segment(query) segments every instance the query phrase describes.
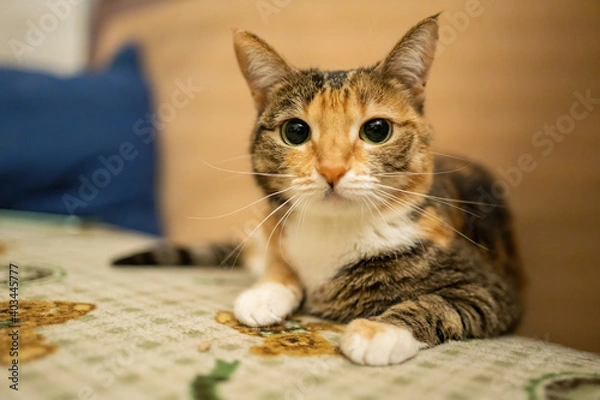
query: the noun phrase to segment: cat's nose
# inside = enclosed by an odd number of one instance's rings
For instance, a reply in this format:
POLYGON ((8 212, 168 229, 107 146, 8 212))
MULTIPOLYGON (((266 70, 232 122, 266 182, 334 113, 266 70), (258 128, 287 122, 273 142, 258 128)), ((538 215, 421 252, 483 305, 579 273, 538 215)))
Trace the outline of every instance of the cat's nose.
POLYGON ((336 185, 337 185, 339 181, 349 170, 344 166, 339 164, 321 164, 318 169, 319 174, 323 176, 332 189, 336 185))

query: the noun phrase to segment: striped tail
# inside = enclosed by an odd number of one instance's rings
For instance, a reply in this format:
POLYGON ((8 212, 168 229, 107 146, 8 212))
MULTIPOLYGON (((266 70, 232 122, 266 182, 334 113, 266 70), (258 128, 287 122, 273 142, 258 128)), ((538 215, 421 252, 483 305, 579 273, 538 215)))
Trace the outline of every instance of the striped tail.
POLYGON ((234 244, 213 244, 201 246, 188 247, 165 243, 138 253, 115 259, 112 263, 113 266, 232 266, 241 265, 241 262, 235 262, 239 259, 237 252, 240 249, 234 244))

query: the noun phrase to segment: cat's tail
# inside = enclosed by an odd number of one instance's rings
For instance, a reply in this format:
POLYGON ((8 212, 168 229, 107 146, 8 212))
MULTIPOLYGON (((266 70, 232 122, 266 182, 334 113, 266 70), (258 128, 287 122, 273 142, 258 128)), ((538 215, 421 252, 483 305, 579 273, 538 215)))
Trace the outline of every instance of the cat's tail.
POLYGON ((137 253, 118 258, 112 261, 112 266, 237 266, 242 264, 238 253, 239 247, 235 243, 209 244, 201 246, 180 246, 169 243, 163 243, 156 246, 137 253))

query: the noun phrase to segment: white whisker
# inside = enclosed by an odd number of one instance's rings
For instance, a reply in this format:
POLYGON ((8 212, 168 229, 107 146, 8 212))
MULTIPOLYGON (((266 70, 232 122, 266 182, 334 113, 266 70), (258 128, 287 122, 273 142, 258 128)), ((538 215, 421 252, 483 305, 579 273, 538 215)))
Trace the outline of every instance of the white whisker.
POLYGON ((374 220, 375 218, 375 217, 371 208, 371 207, 367 201, 365 197, 361 198, 361 199, 365 205, 367 209, 371 215, 371 219, 374 220))
MULTIPOLYGON (((389 199, 395 201, 404 206, 411 206, 419 212, 440 223, 441 223, 449 228, 459 235, 473 244, 489 252, 489 249, 482 245, 476 242, 461 232, 446 222, 436 217, 429 213, 423 208, 413 204, 412 205, 408 202, 404 200, 391 196, 389 199)), ((384 194, 390 195, 384 192, 380 194, 384 194)))
MULTIPOLYGON (((456 203, 468 204, 479 205, 484 205, 489 206, 494 204, 479 202, 471 201, 440 197, 417 192, 410 191, 378 183, 377 186, 391 190, 422 197, 434 200, 451 202, 456 203)), ((502 205, 493 205, 500 207, 502 205)))
POLYGON ((224 172, 239 174, 245 175, 264 176, 274 177, 289 178, 293 178, 296 176, 292 174, 279 174, 267 173, 263 173, 244 171, 239 171, 228 169, 222 168, 212 165, 205 161, 202 161, 205 165, 216 170, 224 172))
POLYGON ((376 173, 372 176, 393 176, 416 175, 433 175, 448 174, 458 172, 467 168, 471 166, 471 163, 463 166, 462 167, 449 170, 440 171, 424 172, 410 172, 412 171, 404 172, 398 172, 380 173, 376 173))
MULTIPOLYGON (((384 198, 381 197, 381 195, 386 195, 390 196, 387 193, 383 192, 379 192, 379 195, 378 193, 374 193, 374 195, 378 201, 382 202, 387 208, 394 212, 398 212, 398 209, 394 207, 392 203, 384 198)), ((398 215, 407 225, 415 224, 409 220, 403 213, 398 213, 398 215)), ((425 247, 423 242, 420 236, 417 235, 417 240, 419 241, 422 248, 425 253, 425 247)))
MULTIPOLYGON (((278 224, 282 221, 282 226, 280 230, 279 240, 278 245, 279 243, 279 250, 281 255, 284 260, 289 266, 293 264, 288 260, 282 247, 282 237, 285 226, 288 221, 294 210, 298 208, 306 196, 306 195, 299 198, 290 208, 278 223, 275 227, 274 230, 276 229, 278 224)), ((272 231, 271 235, 274 233, 272 231)), ((269 240, 267 244, 268 247, 269 240)))
POLYGON ((250 158, 251 156, 251 154, 244 154, 246 155, 241 155, 228 158, 220 160, 215 162, 215 164, 218 164, 225 163, 242 159, 250 158))
POLYGON ((300 226, 302 226, 304 223, 306 215, 306 212, 308 208, 310 203, 309 198, 310 200, 310 195, 305 195, 302 200, 306 199, 302 208, 301 208, 296 229, 296 233, 295 231, 296 236, 299 236, 299 232, 300 226))
MULTIPOLYGON (((435 196, 431 196, 427 195, 429 196, 428 198, 441 204, 443 204, 449 207, 459 210, 476 218, 480 219, 483 217, 475 212, 474 212, 456 205, 449 202, 449 199, 436 198, 435 196)), ((394 191, 398 191, 402 192, 402 190, 384 185, 378 185, 394 191)), ((418 193, 416 192, 409 192, 409 193, 418 195, 418 193)))
POLYGON ((433 151, 430 151, 430 153, 436 155, 454 159, 467 162, 467 163, 472 164, 473 162, 472 160, 462 157, 454 155, 447 154, 433 151))
POLYGON ((187 219, 200 220, 213 220, 230 216, 244 210, 249 208, 269 198, 276 196, 293 189, 294 188, 288 188, 283 190, 272 193, 236 210, 218 216, 208 217, 198 217, 186 216, 187 219))
POLYGON ((386 223, 386 219, 385 218, 381 212, 379 208, 370 198, 371 197, 365 197, 365 198, 373 207, 378 213, 380 215, 381 219, 384 224, 386 223))
POLYGON ((250 239, 265 222, 282 208, 286 206, 290 202, 298 195, 294 195, 269 213, 251 232, 241 243, 232 250, 222 262, 225 263, 234 253, 238 252, 238 255, 234 261, 234 265, 237 260, 243 249, 247 243, 250 239))

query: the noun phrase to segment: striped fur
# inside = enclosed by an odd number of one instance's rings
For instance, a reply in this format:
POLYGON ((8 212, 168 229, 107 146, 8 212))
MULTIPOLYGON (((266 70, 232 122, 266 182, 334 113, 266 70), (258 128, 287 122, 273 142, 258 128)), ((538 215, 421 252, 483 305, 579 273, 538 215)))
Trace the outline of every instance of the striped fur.
POLYGON ((213 266, 217 265, 230 266, 234 266, 236 259, 235 255, 236 245, 232 244, 211 244, 192 247, 184 246, 179 246, 169 243, 161 243, 161 244, 140 252, 115 259, 112 263, 115 266, 213 266))

